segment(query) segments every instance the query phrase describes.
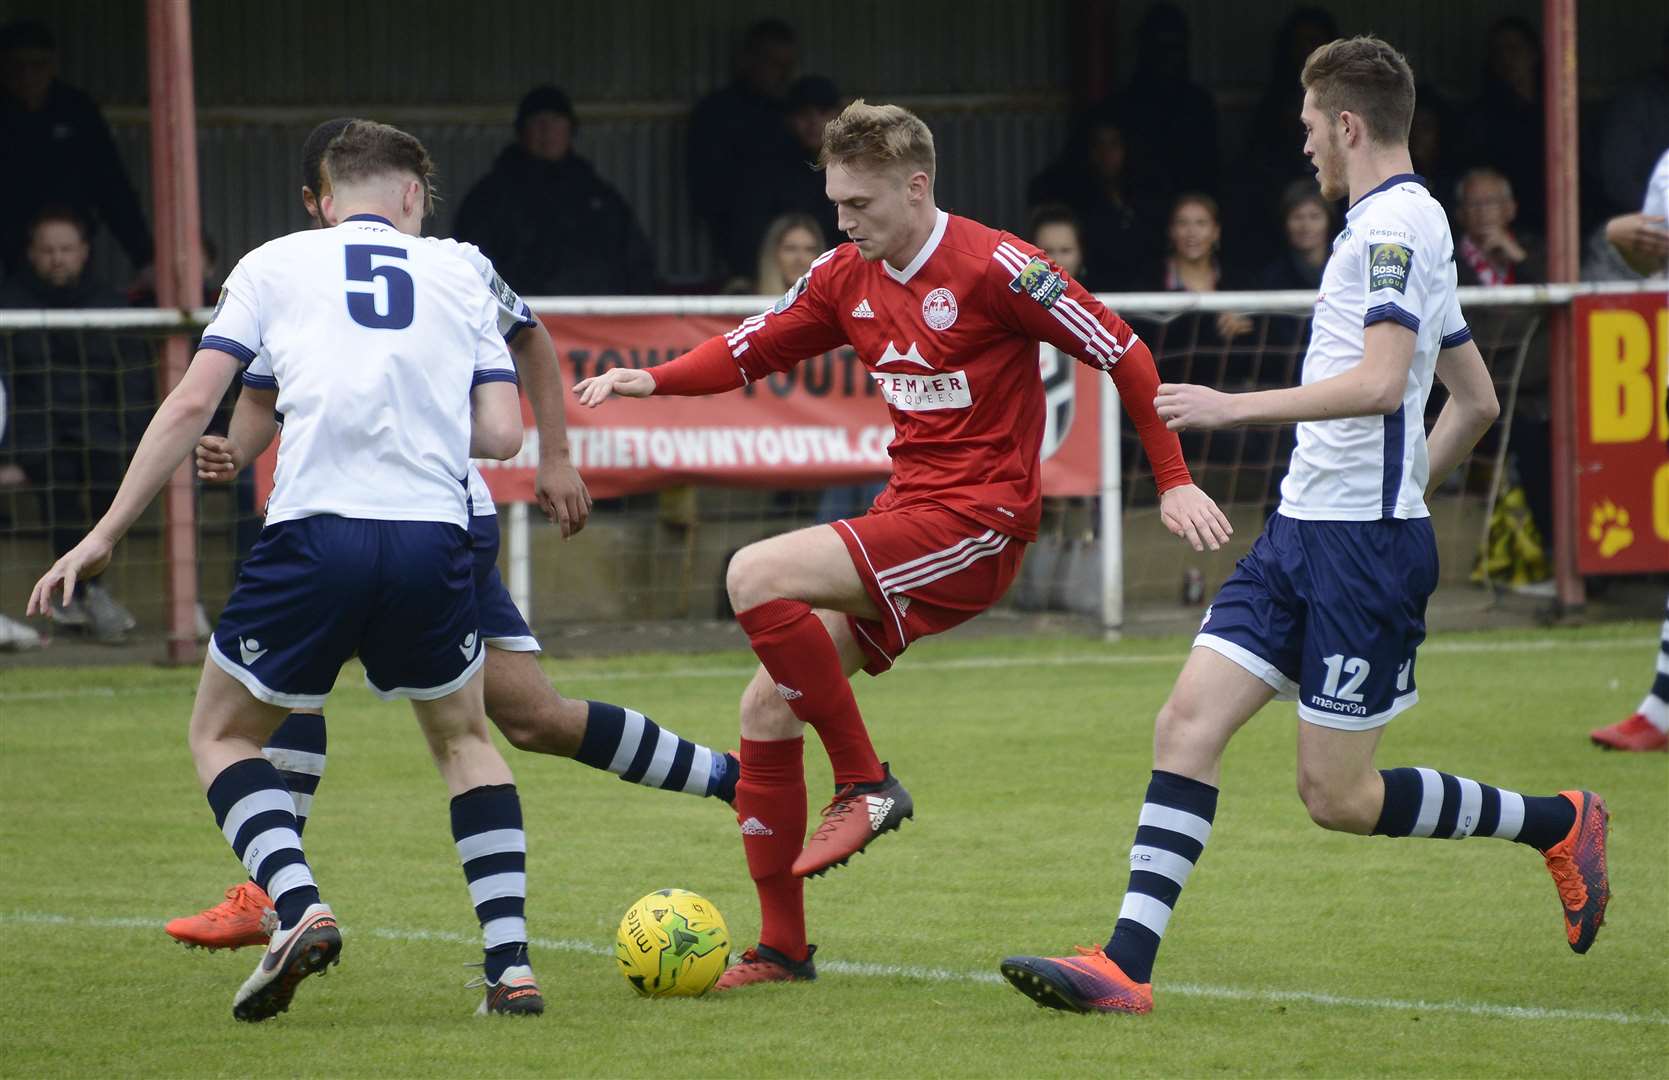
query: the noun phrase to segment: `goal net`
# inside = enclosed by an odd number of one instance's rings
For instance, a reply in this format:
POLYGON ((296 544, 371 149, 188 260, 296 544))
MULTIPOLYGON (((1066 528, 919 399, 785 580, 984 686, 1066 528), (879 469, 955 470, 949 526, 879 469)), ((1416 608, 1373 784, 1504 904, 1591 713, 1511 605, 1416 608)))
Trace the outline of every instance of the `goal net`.
MULTIPOLYGON (((677 424, 649 422, 637 429, 598 426, 598 414, 570 414, 574 455, 599 498, 587 529, 567 541, 529 505, 537 452, 533 432, 520 460, 487 470, 501 503, 501 565, 515 597, 550 644, 607 631, 630 631, 642 645, 682 639, 729 616, 722 579, 730 555, 755 539, 861 512, 886 476, 887 409, 847 349, 818 357, 733 399, 690 401, 677 424)), ((1044 347, 1039 362, 1049 407, 1044 530, 996 617, 1035 616, 1077 627, 1188 629, 1271 513, 1292 444, 1291 428, 1184 434, 1183 447, 1198 483, 1222 505, 1236 527, 1234 541, 1224 552, 1197 554, 1163 529, 1147 461, 1119 411, 1109 380, 1044 347)), ((200 321, 160 311, 0 312, 0 378, 7 395, 0 449, 0 613, 18 621, 34 579, 101 513, 157 399, 159 348, 166 333, 200 333, 200 321)), ((1546 296, 1531 290, 1495 290, 1462 297, 1477 341, 1496 381, 1503 416, 1432 502, 1447 593, 1488 601, 1478 582, 1535 587, 1544 576, 1550 506, 1546 395, 1546 296)), ((1313 295, 1265 294, 1145 294, 1105 298, 1151 345, 1162 379, 1238 390, 1293 385, 1299 377, 1313 295)), ((612 366, 657 364, 765 306, 761 297, 531 300, 552 329, 567 382, 612 366)), ((87 600, 49 626, 60 639, 161 640, 168 620, 161 503, 147 512, 97 586, 131 618, 118 631, 104 602, 87 600)), ((196 591, 210 623, 226 600, 240 560, 258 534, 265 479, 250 469, 233 485, 198 485, 196 591)), ((1445 399, 1439 388, 1427 412, 1428 427, 1445 399)))

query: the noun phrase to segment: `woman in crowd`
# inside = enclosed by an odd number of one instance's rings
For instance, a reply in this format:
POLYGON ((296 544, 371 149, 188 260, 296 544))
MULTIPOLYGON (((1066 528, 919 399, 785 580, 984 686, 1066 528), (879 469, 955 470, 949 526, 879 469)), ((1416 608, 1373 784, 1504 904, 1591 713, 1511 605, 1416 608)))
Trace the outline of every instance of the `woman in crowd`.
POLYGON ((1334 235, 1334 207, 1322 197, 1314 180, 1295 180, 1284 189, 1280 203, 1280 216, 1284 229, 1286 249, 1261 270, 1257 282, 1258 289, 1273 290, 1318 289, 1334 235))

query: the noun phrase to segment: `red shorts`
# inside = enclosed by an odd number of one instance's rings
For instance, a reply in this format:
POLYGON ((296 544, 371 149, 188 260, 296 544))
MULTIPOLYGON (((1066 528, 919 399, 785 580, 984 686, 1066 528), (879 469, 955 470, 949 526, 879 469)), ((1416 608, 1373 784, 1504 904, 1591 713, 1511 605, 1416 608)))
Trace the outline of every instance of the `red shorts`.
POLYGON ((945 509, 927 507, 871 512, 862 517, 835 521, 832 526, 844 542, 869 596, 884 615, 879 621, 847 616, 855 637, 869 659, 863 669, 873 676, 885 672, 913 640, 948 630, 985 611, 1003 596, 1019 570, 1026 543, 945 509))

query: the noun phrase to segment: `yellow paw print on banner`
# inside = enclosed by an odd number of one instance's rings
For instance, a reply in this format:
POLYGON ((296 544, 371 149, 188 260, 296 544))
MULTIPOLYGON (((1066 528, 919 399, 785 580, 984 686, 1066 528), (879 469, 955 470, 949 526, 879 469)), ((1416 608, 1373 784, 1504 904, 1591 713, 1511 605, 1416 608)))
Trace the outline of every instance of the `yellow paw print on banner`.
POLYGON ((1635 537, 1630 526, 1630 517, 1626 508, 1617 506, 1608 498, 1593 508, 1588 531, 1590 539, 1597 544, 1601 558, 1611 558, 1631 545, 1635 537))

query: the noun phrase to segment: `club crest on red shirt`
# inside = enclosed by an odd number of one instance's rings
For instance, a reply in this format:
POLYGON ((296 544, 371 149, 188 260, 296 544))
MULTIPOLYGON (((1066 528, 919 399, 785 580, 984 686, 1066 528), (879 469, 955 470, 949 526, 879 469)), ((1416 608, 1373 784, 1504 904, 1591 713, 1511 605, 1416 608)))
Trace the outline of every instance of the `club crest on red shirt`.
POLYGON ((956 322, 959 311, 956 298, 949 289, 941 287, 933 290, 924 297, 922 304, 922 317, 927 326, 933 330, 940 331, 947 329, 956 322))

